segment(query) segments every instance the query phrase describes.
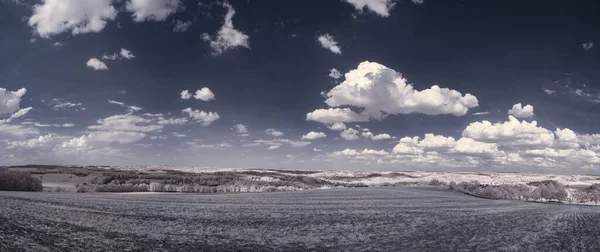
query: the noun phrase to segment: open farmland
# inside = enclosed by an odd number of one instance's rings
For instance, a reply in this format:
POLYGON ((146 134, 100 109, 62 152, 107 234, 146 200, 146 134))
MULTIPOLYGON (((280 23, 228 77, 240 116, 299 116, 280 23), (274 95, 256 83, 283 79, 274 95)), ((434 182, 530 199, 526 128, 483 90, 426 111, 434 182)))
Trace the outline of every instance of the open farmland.
POLYGON ((0 192, 0 251, 120 251, 131 250, 154 251, 355 251, 363 250, 378 251, 600 251, 600 208, 592 206, 578 206, 543 204, 518 201, 490 200, 472 197, 442 189, 412 187, 408 188, 355 188, 291 192, 201 195, 195 194, 72 194, 21 192, 0 192))

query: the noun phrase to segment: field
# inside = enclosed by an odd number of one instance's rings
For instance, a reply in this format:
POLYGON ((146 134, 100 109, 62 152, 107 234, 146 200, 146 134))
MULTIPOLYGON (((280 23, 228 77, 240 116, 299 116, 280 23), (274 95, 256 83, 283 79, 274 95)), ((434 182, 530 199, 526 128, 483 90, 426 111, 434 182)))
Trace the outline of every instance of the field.
POLYGON ((354 188, 292 192, 225 194, 123 194, 103 193, 68 194, 39 192, 0 192, 0 251, 366 251, 600 251, 600 207, 534 203, 519 201, 491 200, 476 198, 442 189, 409 187, 411 188, 354 188))

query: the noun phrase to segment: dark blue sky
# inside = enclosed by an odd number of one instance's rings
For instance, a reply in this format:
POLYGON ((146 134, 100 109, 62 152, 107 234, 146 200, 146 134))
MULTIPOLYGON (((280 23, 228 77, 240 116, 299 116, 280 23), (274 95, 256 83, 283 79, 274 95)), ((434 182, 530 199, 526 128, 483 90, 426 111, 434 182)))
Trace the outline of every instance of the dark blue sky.
POLYGON ((387 0, 309 1, 234 1, 224 2, 159 0, 155 1, 69 0, 0 0, 0 116, 0 165, 30 163, 91 164, 164 164, 202 166, 313 169, 534 171, 572 173, 596 173, 600 163, 598 126, 600 122, 600 63, 595 42, 600 40, 600 3, 594 1, 490 1, 457 0, 391 1, 387 0), (193 93, 206 86, 215 97, 181 99, 183 89, 193 93), (512 112, 515 120, 508 119, 508 110, 520 102, 522 106, 512 112), (343 122, 346 129, 330 130, 333 122, 343 122), (333 68, 342 74, 338 79, 328 76, 333 68), (188 25, 174 32, 176 23, 188 25), (134 57, 123 56, 122 49, 130 52, 134 57), (443 88, 439 94, 432 86, 443 88))

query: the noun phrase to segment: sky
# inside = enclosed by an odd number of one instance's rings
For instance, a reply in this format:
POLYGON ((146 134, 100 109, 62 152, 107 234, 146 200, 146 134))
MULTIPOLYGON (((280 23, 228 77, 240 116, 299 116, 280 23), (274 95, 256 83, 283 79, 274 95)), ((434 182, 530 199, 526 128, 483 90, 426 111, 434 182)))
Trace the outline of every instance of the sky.
POLYGON ((591 0, 569 1, 381 0, 278 1, 88 0, 0 0, 0 165, 39 164, 120 165, 166 165, 235 168, 264 168, 318 170, 365 170, 474 171, 600 174, 600 58, 595 43, 600 43, 600 2, 591 0))

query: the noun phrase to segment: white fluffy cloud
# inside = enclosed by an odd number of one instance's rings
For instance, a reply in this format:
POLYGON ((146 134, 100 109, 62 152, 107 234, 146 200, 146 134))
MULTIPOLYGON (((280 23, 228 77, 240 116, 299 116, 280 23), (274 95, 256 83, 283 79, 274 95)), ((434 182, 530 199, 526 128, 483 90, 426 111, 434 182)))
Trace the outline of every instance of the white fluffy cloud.
POLYGON ((512 115, 518 118, 529 118, 534 116, 534 108, 533 106, 528 104, 524 106, 521 105, 521 103, 518 103, 513 105, 513 106, 508 112, 509 115, 512 115))
POLYGON ((487 143, 474 140, 474 139, 463 137, 458 140, 455 145, 451 150, 451 152, 466 154, 473 154, 471 155, 483 154, 498 155, 501 153, 498 149, 498 145, 494 143, 487 143))
POLYGON ((373 140, 375 141, 391 139, 392 138, 389 134, 385 133, 381 134, 378 134, 370 137, 372 141, 373 140))
POLYGON ((52 134, 49 134, 41 136, 35 138, 19 141, 9 141, 6 147, 4 148, 8 150, 23 149, 35 149, 43 147, 51 144, 56 141, 56 136, 52 134))
POLYGON ((32 16, 29 18, 28 23, 40 37, 47 37, 64 32, 69 31, 73 34, 79 34, 91 32, 98 32, 104 29, 108 20, 114 20, 118 12, 112 4, 114 0, 43 0, 42 3, 34 5, 32 16))
POLYGON ((549 89, 545 88, 543 88, 543 90, 546 94, 551 95, 555 93, 557 92, 554 90, 549 89))
POLYGON ((302 136, 302 139, 305 140, 313 140, 327 137, 327 135, 325 133, 321 132, 316 132, 312 131, 302 136))
POLYGON ((231 5, 227 2, 223 2, 222 6, 227 9, 227 12, 223 24, 218 32, 215 36, 211 36, 205 33, 201 36, 203 40, 209 42, 213 55, 217 55, 221 54, 226 51, 233 49, 237 47, 241 47, 250 48, 249 43, 249 36, 234 28, 232 19, 236 12, 231 5))
POLYGON ((120 56, 123 58, 127 59, 131 59, 135 57, 131 51, 127 50, 128 49, 121 48, 120 52, 120 56))
POLYGON ((327 109, 318 109, 314 111, 307 114, 306 120, 316 121, 321 122, 327 124, 333 124, 343 122, 364 122, 369 121, 369 117, 366 115, 357 113, 348 108, 331 108, 327 109))
POLYGON ((193 97, 198 100, 206 101, 215 100, 215 96, 213 92, 208 88, 207 87, 203 87, 202 89, 197 90, 193 96, 192 95, 188 90, 183 90, 180 94, 180 98, 183 99, 189 99, 193 97))
POLYGON ((104 54, 102 57, 102 59, 109 60, 126 59, 130 59, 135 58, 135 56, 131 51, 124 48, 121 48, 119 54, 115 53, 108 55, 104 54))
POLYGON ((331 125, 327 127, 330 129, 336 131, 342 131, 346 129, 346 125, 344 123, 340 122, 336 122, 331 125))
POLYGON ((242 124, 238 124, 233 126, 232 130, 236 131, 238 133, 243 136, 248 136, 248 133, 247 126, 242 124))
POLYGON ((220 118, 217 112, 207 112, 196 110, 194 110, 190 108, 187 108, 182 110, 183 113, 187 113, 189 117, 198 122, 202 124, 201 125, 205 127, 208 126, 220 118))
POLYGON ((22 88, 16 91, 8 91, 7 89, 1 88, 0 89, 0 114, 5 114, 12 113, 16 111, 20 108, 20 103, 22 98, 25 94, 27 90, 24 88, 22 88))
POLYGON ((362 129, 363 133, 361 134, 362 136, 363 137, 368 138, 374 141, 384 140, 391 139, 392 137, 391 135, 384 133, 375 135, 366 128, 362 129))
POLYGON ((186 100, 191 98, 192 96, 191 92, 190 94, 188 90, 183 90, 180 94, 180 98, 183 99, 185 99, 186 100))
POLYGON ((91 58, 86 62, 86 66, 91 68, 95 70, 108 70, 108 68, 105 63, 101 61, 96 58, 91 58))
POLYGON ((270 129, 266 129, 265 132, 266 133, 273 136, 279 137, 284 135, 284 133, 275 129, 271 128, 270 129))
POLYGON ((154 21, 164 21, 171 14, 183 9, 183 5, 181 4, 180 0, 128 0, 125 7, 128 12, 132 12, 132 17, 135 22, 154 21))
POLYGON ((536 121, 529 122, 523 121, 521 122, 513 116, 509 116, 509 120, 505 122, 493 123, 488 121, 474 122, 468 125, 462 133, 463 137, 471 138, 479 141, 497 143, 504 143, 513 146, 550 146, 554 141, 554 134, 549 130, 542 127, 538 127, 536 121))
POLYGON ((115 115, 111 116, 98 120, 96 125, 92 125, 87 128, 99 131, 104 131, 143 132, 151 132, 160 131, 163 127, 159 125, 152 124, 152 120, 138 116, 129 114, 124 114, 120 115, 115 115))
POLYGON ((332 53, 340 55, 343 53, 338 45, 338 42, 335 41, 334 37, 329 34, 323 34, 325 35, 321 35, 317 38, 317 42, 319 42, 322 47, 331 51, 332 53))
POLYGON ((365 61, 359 64, 358 68, 345 74, 345 80, 325 94, 327 98, 325 102, 331 107, 352 106, 365 109, 359 114, 347 108, 341 108, 319 109, 307 114, 307 119, 329 124, 336 122, 352 122, 367 121, 371 119, 382 119, 384 114, 400 114, 419 113, 431 115, 450 114, 457 116, 465 115, 469 109, 478 106, 478 101, 476 97, 468 93, 463 96, 460 92, 435 85, 428 89, 419 91, 414 89, 412 84, 407 83, 406 79, 402 78, 401 74, 378 63, 365 61))
POLYGON ((213 93, 209 88, 205 87, 204 87, 201 89, 197 90, 193 97, 198 100, 207 101, 213 100, 215 99, 215 95, 213 93))
MULTIPOLYGON (((382 17, 388 17, 390 14, 390 10, 394 7, 395 3, 394 4, 392 0, 343 0, 346 2, 354 6, 354 8, 358 11, 362 12, 365 7, 371 11, 376 13, 377 14, 382 17)), ((414 3, 415 0, 413 0, 414 3)))
POLYGON ((342 77, 342 75, 337 69, 333 68, 330 71, 329 75, 328 76, 332 78, 337 80, 338 79, 342 77))
POLYGON ((383 150, 363 149, 362 151, 348 148, 341 151, 337 151, 330 153, 330 156, 338 157, 357 156, 374 156, 389 155, 389 153, 383 150))
POLYGON ((452 137, 446 137, 441 135, 437 135, 428 133, 429 134, 425 134, 424 138, 417 143, 418 147, 425 149, 436 149, 451 148, 455 146, 456 142, 454 138, 452 137))
POLYGON ((347 128, 347 129, 341 132, 340 135, 343 139, 348 140, 355 140, 359 139, 358 135, 359 131, 352 128, 347 128))

